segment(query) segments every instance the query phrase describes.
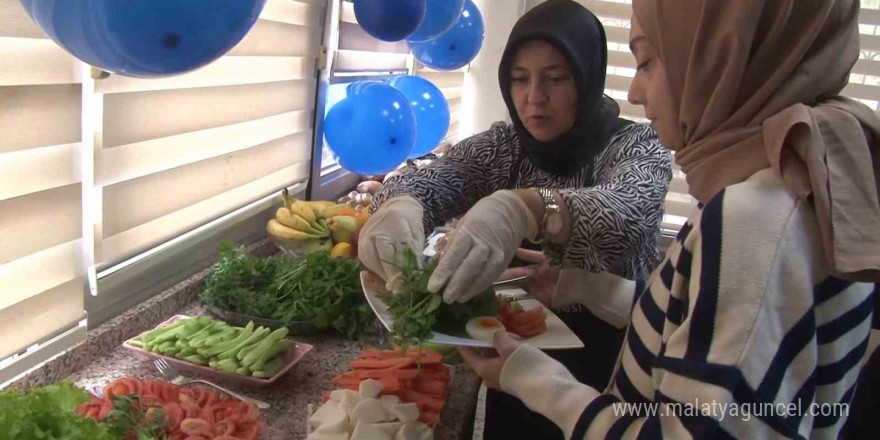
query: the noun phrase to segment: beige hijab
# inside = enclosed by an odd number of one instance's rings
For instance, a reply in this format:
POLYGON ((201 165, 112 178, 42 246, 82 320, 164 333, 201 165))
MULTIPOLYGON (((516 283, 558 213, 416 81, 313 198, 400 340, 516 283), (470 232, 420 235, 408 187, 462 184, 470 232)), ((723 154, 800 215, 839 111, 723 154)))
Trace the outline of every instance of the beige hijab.
POLYGON ((761 169, 773 167, 796 195, 813 200, 831 273, 841 278, 859 281, 880 281, 880 210, 877 177, 879 173, 877 147, 880 137, 880 117, 860 103, 839 96, 859 55, 858 26, 859 0, 633 0, 635 16, 665 66, 680 112, 680 148, 675 159, 686 174, 691 194, 704 203, 727 186, 743 181, 761 169))

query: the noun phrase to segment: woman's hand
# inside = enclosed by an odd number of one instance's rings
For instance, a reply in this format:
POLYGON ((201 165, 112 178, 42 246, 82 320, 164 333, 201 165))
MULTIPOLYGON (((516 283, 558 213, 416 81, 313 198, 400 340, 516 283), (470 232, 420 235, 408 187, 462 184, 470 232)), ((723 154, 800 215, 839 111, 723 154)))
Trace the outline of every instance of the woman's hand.
POLYGON ((450 304, 456 301, 464 302, 490 287, 504 271, 522 240, 526 238, 533 239, 537 232, 537 226, 534 218, 528 207, 514 192, 502 190, 482 199, 467 212, 456 228, 450 244, 441 258, 428 283, 428 290, 435 293, 443 291, 443 300, 450 304))
POLYGON ((399 196, 386 201, 370 218, 364 226, 359 235, 358 242, 358 256, 361 262, 371 271, 386 281, 386 289, 390 291, 397 291, 395 283, 400 274, 400 268, 396 266, 396 253, 402 245, 408 245, 417 256, 421 256, 424 248, 425 238, 423 228, 423 209, 419 202, 410 196, 399 196))
POLYGON ((514 255, 521 259, 535 264, 527 266, 507 269, 501 276, 499 280, 507 280, 526 276, 530 277, 524 288, 528 294, 532 295, 548 308, 553 308, 553 303, 560 274, 561 268, 557 267, 551 267, 549 258, 543 252, 519 248, 514 255))
POLYGON ((500 390, 501 388, 500 383, 501 375, 504 365, 508 359, 522 343, 515 336, 504 331, 497 331, 494 336, 493 346, 497 352, 498 356, 488 357, 479 355, 474 349, 465 347, 460 347, 459 352, 469 366, 485 383, 487 387, 500 390))

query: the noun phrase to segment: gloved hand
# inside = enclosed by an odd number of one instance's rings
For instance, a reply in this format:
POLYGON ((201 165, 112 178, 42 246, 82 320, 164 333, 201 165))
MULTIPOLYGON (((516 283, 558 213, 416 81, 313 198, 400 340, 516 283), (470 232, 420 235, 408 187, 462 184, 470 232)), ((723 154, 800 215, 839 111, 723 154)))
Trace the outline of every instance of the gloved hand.
POLYGON ((503 273, 524 238, 533 238, 537 233, 537 226, 533 215, 523 200, 514 191, 502 190, 482 199, 468 211, 456 228, 453 240, 440 260, 428 283, 428 289, 435 294, 445 287, 443 298, 446 303, 464 302, 486 289, 503 273))
POLYGON ((425 237, 423 227, 423 209, 420 203, 410 196, 399 196, 388 200, 371 216, 359 234, 358 245, 358 257, 368 269, 380 276, 386 281, 386 288, 390 291, 395 291, 394 284, 400 273, 400 269, 395 265, 396 259, 396 250, 405 244, 409 246, 417 256, 421 257, 425 244, 425 237))

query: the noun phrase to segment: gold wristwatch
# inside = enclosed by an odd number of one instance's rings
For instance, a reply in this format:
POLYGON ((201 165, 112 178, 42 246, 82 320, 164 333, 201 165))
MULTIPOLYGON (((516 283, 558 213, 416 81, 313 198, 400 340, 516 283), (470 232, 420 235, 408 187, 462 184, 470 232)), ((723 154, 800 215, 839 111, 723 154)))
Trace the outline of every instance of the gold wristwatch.
POLYGON ((544 214, 542 219, 538 225, 538 233, 533 243, 540 244, 546 241, 548 237, 552 237, 560 233, 563 227, 563 221, 561 213, 561 207, 554 191, 543 188, 538 188, 537 191, 541 197, 544 203, 544 214))

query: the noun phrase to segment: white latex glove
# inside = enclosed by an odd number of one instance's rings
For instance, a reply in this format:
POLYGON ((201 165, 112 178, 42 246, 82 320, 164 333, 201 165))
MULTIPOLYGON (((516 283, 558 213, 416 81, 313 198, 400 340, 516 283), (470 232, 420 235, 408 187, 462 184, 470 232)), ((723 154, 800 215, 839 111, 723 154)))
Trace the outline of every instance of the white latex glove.
POLYGON ((428 283, 428 289, 435 294, 444 288, 443 298, 446 303, 464 302, 486 289, 503 273, 523 239, 534 238, 537 232, 537 226, 533 215, 521 198, 512 191, 504 190, 482 199, 472 207, 458 224, 453 238, 428 283))
POLYGON ((395 291, 395 282, 399 278, 400 270, 395 264, 396 260, 396 251, 402 245, 408 245, 417 256, 421 257, 425 244, 425 237, 423 227, 423 209, 420 203, 412 197, 406 196, 399 196, 388 200, 371 216, 360 232, 358 242, 358 257, 368 269, 380 276, 386 281, 386 288, 390 291, 395 291))

